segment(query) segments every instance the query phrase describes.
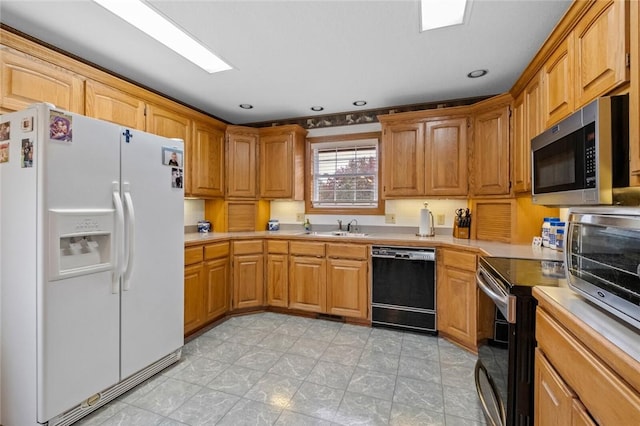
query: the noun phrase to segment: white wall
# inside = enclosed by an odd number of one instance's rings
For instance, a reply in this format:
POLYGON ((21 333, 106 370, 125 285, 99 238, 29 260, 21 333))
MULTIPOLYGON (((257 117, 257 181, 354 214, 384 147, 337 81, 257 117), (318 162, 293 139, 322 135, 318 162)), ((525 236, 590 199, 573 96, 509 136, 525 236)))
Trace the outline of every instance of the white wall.
POLYGON ((198 220, 204 220, 205 208, 205 204, 204 200, 192 199, 184 199, 184 226, 197 225, 198 220))

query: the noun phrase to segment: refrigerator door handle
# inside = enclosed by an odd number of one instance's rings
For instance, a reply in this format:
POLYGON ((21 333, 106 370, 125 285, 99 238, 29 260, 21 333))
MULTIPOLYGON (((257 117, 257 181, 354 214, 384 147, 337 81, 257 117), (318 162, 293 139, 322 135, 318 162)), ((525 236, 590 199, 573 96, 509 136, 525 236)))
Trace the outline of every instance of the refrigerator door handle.
POLYGON ((112 184, 113 191, 112 192, 113 201, 116 212, 116 228, 114 237, 113 264, 114 264, 112 278, 112 294, 119 294, 119 282, 122 275, 121 262, 122 251, 119 246, 124 239, 124 211, 119 189, 119 182, 115 181, 112 184))
POLYGON ((133 269, 135 231, 135 213, 130 192, 130 184, 126 181, 123 185, 125 205, 126 205, 127 219, 127 233, 124 265, 123 269, 124 273, 123 291, 127 291, 130 290, 131 286, 130 280, 133 269))

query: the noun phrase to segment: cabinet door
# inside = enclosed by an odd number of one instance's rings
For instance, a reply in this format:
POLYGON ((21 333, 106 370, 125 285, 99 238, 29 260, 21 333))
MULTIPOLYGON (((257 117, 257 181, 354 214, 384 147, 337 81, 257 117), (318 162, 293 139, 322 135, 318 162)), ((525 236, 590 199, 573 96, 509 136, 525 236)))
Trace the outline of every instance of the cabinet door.
POLYGON ((585 15, 577 24, 573 32, 575 47, 575 70, 576 94, 575 108, 577 109, 594 99, 606 93, 621 83, 627 80, 626 54, 628 50, 625 35, 625 10, 628 6, 628 2, 618 0, 606 2, 595 2, 585 15))
MULTIPOLYGON (((640 60, 631 60, 630 69, 629 110, 629 141, 630 169, 630 186, 640 186, 640 60)), ((633 1, 629 4, 630 10, 630 34, 640 34, 640 6, 639 2, 633 1)), ((631 58, 640 58, 640 37, 630 37, 630 42, 631 58)))
POLYGON ((467 117, 435 121, 426 122, 426 195, 435 195, 439 196, 450 195, 468 195, 468 171, 467 160, 468 156, 467 145, 467 117))
POLYGON ((337 259, 329 258, 327 262, 327 312, 331 314, 359 318, 366 318, 368 314, 368 291, 367 266, 368 262, 364 260, 357 260, 337 259))
POLYGON ((544 91, 543 104, 545 129, 549 127, 568 115, 573 112, 574 104, 574 96, 573 89, 574 85, 573 72, 573 39, 569 37, 558 47, 543 66, 542 74, 544 91))
POLYGON ((4 50, 0 52, 1 66, 1 73, 0 77, 1 87, 0 105, 4 110, 15 111, 23 109, 34 103, 45 102, 51 103, 59 108, 84 115, 84 82, 82 77, 43 61, 23 55, 4 50))
POLYGON ((290 256, 289 293, 290 298, 289 305, 290 308, 314 312, 326 312, 326 262, 324 258, 316 257, 290 256))
POLYGON ((112 122, 132 129, 145 130, 145 105, 143 101, 128 94, 113 88, 91 80, 87 80, 85 86, 85 114, 90 117, 112 122))
POLYGON ((225 135, 223 130, 217 128, 195 120, 194 125, 194 134, 191 143, 185 147, 185 156, 187 156, 188 164, 190 171, 187 175, 185 192, 193 196, 206 197, 224 197, 224 190, 225 162, 224 153, 225 149, 224 142, 225 135))
POLYGON ((228 133, 228 193, 228 197, 256 198, 257 193, 256 189, 257 165, 256 159, 258 135, 253 133, 228 133))
POLYGON ((595 421, 591 417, 586 409, 582 403, 577 398, 572 400, 572 426, 596 426, 595 421))
POLYGON ((184 334, 186 335, 200 327, 204 322, 203 308, 202 307, 204 295, 203 289, 204 271, 201 263, 185 266, 184 271, 184 334))
POLYGON ((228 257, 207 261, 204 266, 205 276, 206 281, 204 294, 205 310, 205 321, 213 320, 217 317, 224 315, 229 309, 229 259, 228 257))
POLYGON ((527 141, 525 119, 525 113, 524 94, 521 94, 514 102, 513 106, 512 125, 512 139, 513 143, 512 160, 513 183, 515 192, 526 192, 531 188, 527 186, 527 173, 530 167, 527 167, 527 160, 530 156, 528 156, 527 141))
POLYGON ((187 144, 190 139, 190 132, 191 120, 187 117, 176 112, 154 105, 148 105, 147 112, 147 116, 146 131, 153 134, 169 138, 178 138, 183 140, 187 144))
POLYGON ((509 106, 477 114, 474 121, 473 180, 473 194, 478 195, 500 195, 509 194, 510 190, 509 151, 509 106))
POLYGON ((535 373, 534 396, 534 424, 537 426, 547 426, 570 425, 572 416, 572 401, 575 396, 571 390, 564 382, 544 356, 538 347, 535 351, 535 373))
POLYGON ((424 123, 404 123, 385 126, 383 131, 382 154, 383 152, 382 168, 383 193, 385 197, 412 196, 425 195, 425 160, 424 123))
POLYGON ((446 335, 464 346, 471 348, 477 348, 476 314, 476 286, 474 273, 453 268, 443 265, 438 286, 438 297, 437 301, 439 329, 446 335))
POLYGON ((260 136, 260 196, 264 198, 292 198, 293 161, 292 144, 292 134, 279 134, 277 135, 260 136))
POLYGON ((517 106, 514 106, 513 122, 514 126, 514 190, 517 192, 529 192, 531 189, 531 139, 538 135, 543 131, 542 107, 542 86, 540 73, 526 86, 521 101, 520 111, 516 111, 517 106))
POLYGON ((264 258, 262 254, 245 255, 234 256, 233 283, 234 290, 233 305, 234 309, 253 307, 259 307, 264 305, 264 273, 263 266, 264 258))
POLYGON ((288 307, 288 256, 285 254, 267 254, 267 271, 266 275, 267 283, 267 304, 271 306, 288 307))

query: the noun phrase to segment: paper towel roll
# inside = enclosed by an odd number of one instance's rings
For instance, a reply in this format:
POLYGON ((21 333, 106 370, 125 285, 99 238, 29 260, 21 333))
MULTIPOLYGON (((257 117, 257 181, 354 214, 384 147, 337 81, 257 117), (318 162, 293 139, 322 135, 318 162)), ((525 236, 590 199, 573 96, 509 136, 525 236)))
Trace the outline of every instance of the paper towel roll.
POLYGON ((430 233, 430 214, 429 209, 426 208, 420 209, 419 235, 426 235, 430 233))

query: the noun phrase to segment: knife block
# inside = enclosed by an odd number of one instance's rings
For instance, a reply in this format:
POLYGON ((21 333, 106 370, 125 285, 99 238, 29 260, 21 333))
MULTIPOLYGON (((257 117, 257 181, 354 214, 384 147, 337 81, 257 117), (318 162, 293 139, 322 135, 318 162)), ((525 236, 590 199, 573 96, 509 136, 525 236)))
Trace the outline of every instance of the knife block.
POLYGON ((454 221, 453 233, 453 237, 455 238, 464 239, 469 239, 470 237, 470 227, 459 227, 457 221, 454 221))

